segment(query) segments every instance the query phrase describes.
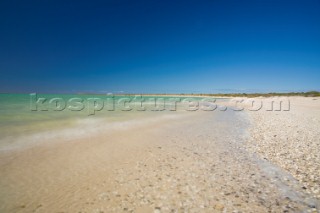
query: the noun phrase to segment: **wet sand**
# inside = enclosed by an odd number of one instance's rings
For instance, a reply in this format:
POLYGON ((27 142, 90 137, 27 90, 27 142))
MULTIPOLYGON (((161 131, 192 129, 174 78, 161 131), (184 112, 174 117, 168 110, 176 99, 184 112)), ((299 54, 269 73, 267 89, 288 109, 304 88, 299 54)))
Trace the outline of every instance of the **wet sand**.
POLYGON ((245 112, 234 112, 230 111, 222 112, 189 112, 183 116, 137 126, 74 140, 63 140, 58 143, 49 143, 39 144, 23 149, 0 153, 0 160, 0 212, 291 212, 314 211, 319 207, 316 199, 305 191, 298 182, 288 173, 253 153, 247 151, 246 142, 251 139, 250 126, 250 119, 245 112))

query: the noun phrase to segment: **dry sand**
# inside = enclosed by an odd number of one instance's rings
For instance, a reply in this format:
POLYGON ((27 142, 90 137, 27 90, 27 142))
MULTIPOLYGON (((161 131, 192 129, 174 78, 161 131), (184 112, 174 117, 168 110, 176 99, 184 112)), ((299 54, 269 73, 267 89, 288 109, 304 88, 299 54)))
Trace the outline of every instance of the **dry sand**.
MULTIPOLYGON (((304 97, 279 98, 278 100, 282 100, 286 99, 290 100, 290 111, 268 111, 264 110, 254 111, 248 111, 253 124, 250 129, 252 137, 248 140, 247 147, 252 151, 259 154, 263 158, 265 158, 292 174, 295 178, 301 182, 301 186, 309 193, 320 199, 320 98, 304 97)), ((277 98, 269 98, 265 99, 261 98, 255 100, 261 100, 267 104, 272 100, 277 102, 277 98)))
MULTIPOLYGON (((189 112, 184 116, 120 130, 85 138, 54 143, 39 144, 26 149, 0 153, 0 212, 291 212, 314 211, 320 208, 318 200, 304 189, 291 175, 279 169, 283 166, 270 158, 271 162, 280 165, 280 168, 263 159, 247 151, 247 145, 252 150, 267 148, 269 145, 256 137, 267 133, 268 129, 261 129, 263 124, 254 123, 259 131, 254 132, 256 128, 250 128, 250 119, 255 122, 254 118, 261 115, 242 112, 227 111, 223 112, 189 112), (251 135, 257 140, 251 141, 251 135), (245 131, 249 128, 250 132, 245 131)), ((315 127, 308 130, 310 135, 320 133, 315 127)), ((281 128, 288 128, 283 123, 281 128)))

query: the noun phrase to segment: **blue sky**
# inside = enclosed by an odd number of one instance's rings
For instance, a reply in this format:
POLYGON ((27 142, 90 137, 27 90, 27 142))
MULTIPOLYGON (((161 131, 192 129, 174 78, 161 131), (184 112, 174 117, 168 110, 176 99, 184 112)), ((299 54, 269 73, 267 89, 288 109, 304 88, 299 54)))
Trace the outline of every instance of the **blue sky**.
POLYGON ((320 90, 320 0, 283 1, 269 0, 240 1, 236 0, 186 1, 165 0, 131 1, 116 0, 110 1, 40 1, 12 1, 0 1, 0 92, 115 92, 122 91, 132 93, 174 93, 247 92, 296 91, 320 90))

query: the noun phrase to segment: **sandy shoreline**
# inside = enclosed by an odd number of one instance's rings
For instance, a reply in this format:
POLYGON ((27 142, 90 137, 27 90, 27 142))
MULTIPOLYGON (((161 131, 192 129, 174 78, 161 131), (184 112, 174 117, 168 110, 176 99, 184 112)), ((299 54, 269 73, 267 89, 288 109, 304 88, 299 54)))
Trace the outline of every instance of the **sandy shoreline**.
MULTIPOLYGON (((268 157, 279 150, 265 136, 280 130, 276 126, 281 125, 283 132, 276 132, 280 139, 277 144, 282 147, 281 134, 295 138, 299 136, 287 132, 286 122, 295 122, 295 116, 302 112, 305 119, 299 126, 308 130, 308 140, 315 144, 309 149, 304 150, 314 157, 303 161, 315 164, 318 132, 316 125, 319 120, 318 105, 314 107, 315 112, 309 109, 311 101, 302 106, 300 111, 294 110, 281 119, 276 120, 263 112, 195 112, 175 119, 158 121, 144 126, 136 126, 106 134, 102 134, 55 144, 38 145, 24 150, 5 153, 1 153, 0 208, 0 212, 224 212, 288 212, 317 211, 319 204, 315 193, 309 193, 296 179, 301 180, 294 174, 293 169, 282 166, 283 158, 268 157), (314 122, 310 122, 308 115, 316 118, 314 122), (262 151, 270 150, 274 147, 269 155, 262 151), (264 156, 271 161, 263 160, 264 156)), ((284 159, 296 159, 297 152, 290 152, 290 148, 285 148, 291 155, 284 159)), ((309 170, 302 170, 310 177, 309 170)), ((318 169, 311 165, 308 169, 318 169)))

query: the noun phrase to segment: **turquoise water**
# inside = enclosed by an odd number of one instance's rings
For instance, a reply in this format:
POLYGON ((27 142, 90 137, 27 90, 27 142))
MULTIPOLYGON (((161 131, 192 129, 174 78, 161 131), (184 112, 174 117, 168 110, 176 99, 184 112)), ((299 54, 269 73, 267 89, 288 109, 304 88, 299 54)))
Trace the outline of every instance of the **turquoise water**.
MULTIPOLYGON (((94 128, 98 125, 104 124, 109 125, 115 122, 126 122, 132 120, 140 120, 143 118, 152 118, 156 119, 161 115, 170 113, 175 114, 186 110, 182 102, 178 102, 189 97, 165 96, 143 96, 143 97, 117 95, 119 96, 104 95, 46 94, 29 95, 31 94, 0 94, 0 142, 5 139, 11 143, 17 138, 22 136, 49 131, 53 132, 57 130, 75 127, 88 123, 94 128), (157 107, 155 107, 155 98, 157 101, 157 107), (141 106, 141 97, 144 100, 141 106), (47 99, 43 102, 41 101, 47 99)), ((191 100, 201 102, 202 97, 192 97, 191 100)), ((89 131, 88 126, 80 131, 89 131)))

